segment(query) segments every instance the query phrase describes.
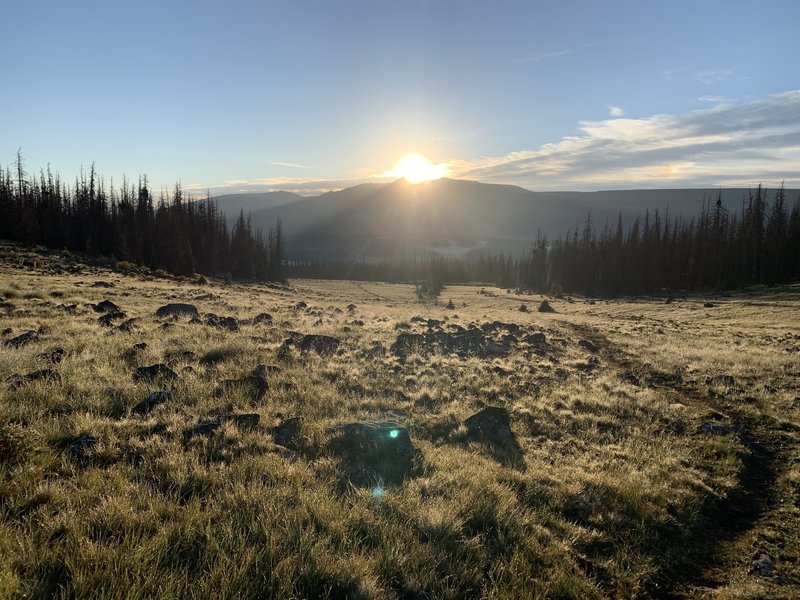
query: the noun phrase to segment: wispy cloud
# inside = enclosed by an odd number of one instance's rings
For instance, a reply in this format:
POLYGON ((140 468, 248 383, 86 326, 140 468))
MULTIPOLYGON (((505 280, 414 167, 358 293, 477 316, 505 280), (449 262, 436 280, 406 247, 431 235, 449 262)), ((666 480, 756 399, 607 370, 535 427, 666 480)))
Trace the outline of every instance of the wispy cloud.
POLYGON ((313 169, 314 167, 306 165, 296 163, 279 161, 267 161, 272 165, 285 167, 299 169, 313 169))
POLYGON ((517 184, 534 189, 589 189, 645 187, 682 187, 724 185, 775 184, 783 180, 792 185, 800 186, 800 90, 773 95, 765 99, 738 104, 727 102, 712 107, 683 114, 658 114, 643 118, 614 118, 598 121, 583 121, 579 123, 581 135, 565 137, 558 142, 544 145, 532 150, 522 150, 501 156, 484 157, 477 160, 459 160, 449 162, 454 176, 492 182, 517 184))
POLYGON ((731 81, 740 81, 748 79, 745 75, 738 74, 732 69, 707 69, 696 72, 694 78, 704 84, 712 84, 731 81))
POLYGON ((624 116, 624 111, 621 107, 612 105, 609 105, 608 108, 610 116, 615 118, 624 116))
POLYGON ((511 62, 520 64, 538 62, 548 59, 558 58, 589 49, 621 43, 637 39, 638 35, 602 40, 595 42, 581 44, 573 47, 533 53, 515 58, 511 62))

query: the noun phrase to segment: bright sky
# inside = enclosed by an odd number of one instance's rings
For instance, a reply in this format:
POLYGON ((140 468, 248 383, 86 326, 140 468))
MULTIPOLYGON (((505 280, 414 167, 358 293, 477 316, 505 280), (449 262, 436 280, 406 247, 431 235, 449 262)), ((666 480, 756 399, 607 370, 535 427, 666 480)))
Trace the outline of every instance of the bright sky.
POLYGON ((10 165, 19 146, 31 171, 50 165, 67 178, 95 160, 98 172, 117 178, 147 174, 154 184, 216 191, 287 189, 309 193, 381 179, 406 152, 419 152, 436 164, 445 164, 449 176, 520 185, 534 190, 712 186, 786 183, 800 188, 800 66, 797 27, 800 22, 800 1, 597 2, 593 1, 328 1, 101 1, 27 0, 4 3, 0 39, 2 70, 0 164, 10 165))

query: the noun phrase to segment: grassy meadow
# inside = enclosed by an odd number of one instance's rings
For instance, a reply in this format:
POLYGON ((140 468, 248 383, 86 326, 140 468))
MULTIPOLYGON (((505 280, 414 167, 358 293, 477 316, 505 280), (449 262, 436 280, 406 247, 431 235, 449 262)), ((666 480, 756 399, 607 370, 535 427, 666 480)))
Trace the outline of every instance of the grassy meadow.
POLYGON ((83 264, 59 253, 29 253, 4 245, 0 270, 0 583, 1 598, 339 598, 439 600, 469 598, 800 598, 800 286, 754 290, 723 296, 603 300, 547 298, 556 313, 537 312, 543 297, 478 286, 447 286, 437 301, 418 300, 412 285, 302 280, 271 286, 162 276, 130 267, 115 270, 83 264), (341 450, 335 427, 352 422, 381 423, 407 434, 417 452, 400 479, 389 476, 387 460, 372 460, 372 447, 341 450), (489 355, 448 353, 427 344, 431 336, 481 330, 492 340, 489 355), (489 405, 509 414, 514 444, 498 444, 464 422, 489 405), (297 342, 302 334, 328 335, 340 341, 333 352, 304 351, 297 342), (200 316, 156 317, 157 308, 175 302, 194 304, 200 316), (134 378, 137 368, 164 363, 177 377, 134 378), (392 347, 399 335, 416 333, 417 346, 399 355, 392 347), (125 313, 107 318, 92 306, 107 299, 125 313), (237 330, 213 325, 206 314, 236 318, 237 330), (18 346, 7 344, 29 330, 37 339, 18 346), (167 399, 143 405, 150 392, 169 391, 167 399), (281 424, 295 417, 296 432, 282 437, 281 424), (253 389, 254 373, 262 373, 267 389, 253 389))

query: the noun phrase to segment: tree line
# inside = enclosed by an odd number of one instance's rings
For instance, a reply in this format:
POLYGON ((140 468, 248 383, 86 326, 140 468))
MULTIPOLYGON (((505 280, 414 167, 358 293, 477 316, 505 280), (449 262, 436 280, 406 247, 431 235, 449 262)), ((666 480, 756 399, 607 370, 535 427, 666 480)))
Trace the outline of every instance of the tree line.
POLYGON ((186 196, 178 184, 171 193, 162 191, 156 201, 145 176, 134 183, 124 180, 121 186, 106 186, 102 178, 97 175, 93 164, 87 175, 83 170, 70 187, 48 168, 37 176, 26 174, 19 154, 14 169, 0 169, 0 238, 28 245, 37 245, 115 258, 182 275, 202 274, 274 281, 285 280, 283 235, 280 221, 265 234, 259 229, 254 229, 242 211, 231 229, 211 197, 196 201, 186 196))
POLYGON ((790 206, 783 185, 771 195, 761 186, 747 192, 738 209, 727 208, 721 193, 704 201, 699 214, 692 218, 646 211, 626 226, 621 215, 613 226, 608 223, 598 229, 589 214, 585 225, 551 241, 539 233, 525 256, 494 255, 471 258, 447 258, 433 254, 380 262, 320 262, 298 261, 290 263, 291 276, 318 278, 340 278, 383 281, 478 282, 542 293, 580 293, 590 295, 613 295, 665 291, 718 291, 758 284, 772 285, 800 280, 800 197, 790 206))

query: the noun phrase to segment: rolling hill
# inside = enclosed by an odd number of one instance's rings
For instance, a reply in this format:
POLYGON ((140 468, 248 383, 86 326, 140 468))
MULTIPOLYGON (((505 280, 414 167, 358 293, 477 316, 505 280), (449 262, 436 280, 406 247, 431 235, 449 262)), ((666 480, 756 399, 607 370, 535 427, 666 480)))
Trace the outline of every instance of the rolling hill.
MULTIPOLYGON (((638 215, 659 210, 661 215, 694 217, 701 211, 704 199, 716 198, 719 189, 669 189, 584 192, 533 192, 520 187, 445 178, 420 184, 411 184, 402 179, 389 183, 365 184, 312 197, 302 197, 286 193, 250 194, 238 205, 236 195, 223 197, 226 214, 238 215, 238 208, 231 213, 229 207, 252 207, 252 223, 265 230, 281 218, 287 241, 289 258, 380 260, 430 250, 451 255, 462 255, 483 252, 522 252, 539 231, 552 239, 571 231, 583 229, 589 215, 596 226, 602 228, 606 222, 615 225, 620 213, 627 226, 638 215)), ((738 207, 747 194, 747 189, 722 189, 723 201, 729 208, 738 207)), ((787 190, 787 197, 793 201, 797 196, 798 190, 787 190)))

